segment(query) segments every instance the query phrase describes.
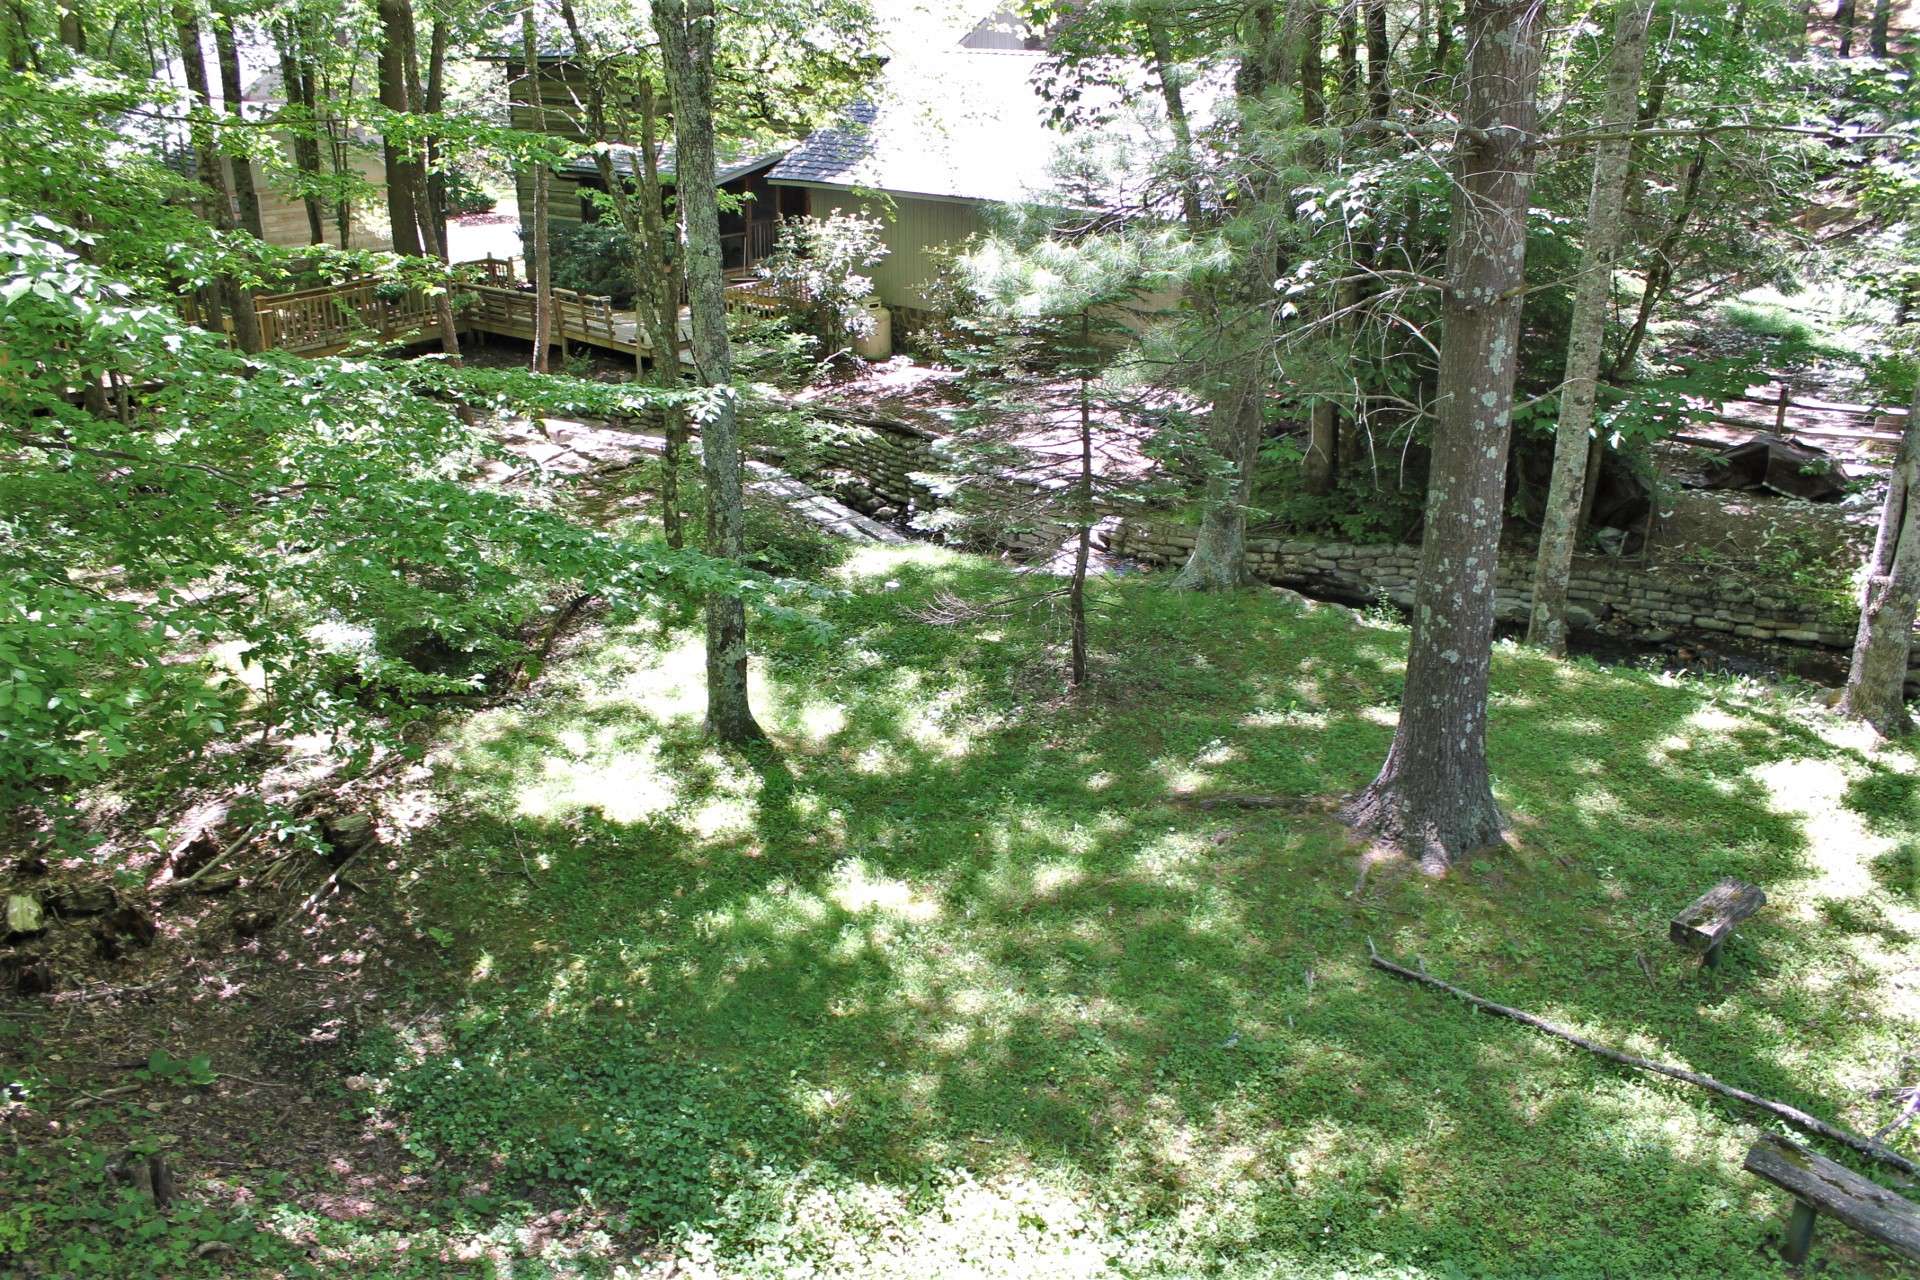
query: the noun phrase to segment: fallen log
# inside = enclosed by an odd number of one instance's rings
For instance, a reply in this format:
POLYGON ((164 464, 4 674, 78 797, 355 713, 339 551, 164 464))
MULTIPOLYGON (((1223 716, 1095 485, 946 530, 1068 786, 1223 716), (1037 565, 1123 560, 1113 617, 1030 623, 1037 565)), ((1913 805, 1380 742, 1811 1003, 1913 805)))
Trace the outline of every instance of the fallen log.
POLYGON ((1802 1131, 1840 1144, 1858 1153, 1915 1176, 1920 1176, 1920 1164, 1872 1139, 1827 1122, 1790 1105, 1761 1097, 1706 1075, 1611 1048, 1524 1011, 1485 999, 1421 971, 1412 970, 1384 959, 1368 939, 1370 964, 1388 973, 1445 992, 1473 1006, 1516 1021, 1619 1064, 1662 1075, 1702 1087, 1765 1112, 1802 1131))

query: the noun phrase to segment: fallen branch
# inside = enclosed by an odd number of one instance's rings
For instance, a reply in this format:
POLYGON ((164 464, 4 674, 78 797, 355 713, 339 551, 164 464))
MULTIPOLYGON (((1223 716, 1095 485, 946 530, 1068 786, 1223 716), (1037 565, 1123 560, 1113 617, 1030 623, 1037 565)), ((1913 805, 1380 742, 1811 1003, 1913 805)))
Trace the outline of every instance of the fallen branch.
POLYGON ((1197 796, 1182 796, 1176 798, 1178 803, 1201 809, 1227 809, 1231 808, 1296 810, 1305 807, 1309 801, 1302 797, 1249 793, 1217 793, 1197 796))
POLYGON ((562 630, 580 611, 597 598, 595 593, 588 592, 577 594, 553 614, 543 632, 537 651, 530 664, 525 659, 517 666, 511 684, 514 689, 523 689, 530 685, 534 677, 529 671, 529 665, 535 671, 544 670, 562 630))
POLYGON ((1394 975, 1448 993, 1476 1007, 1516 1021, 1573 1044, 1610 1061, 1700 1086, 1765 1112, 1808 1134, 1823 1137, 1914 1176, 1920 1176, 1920 1164, 1872 1139, 1831 1124, 1787 1104, 1764 1098, 1702 1074, 1621 1051, 1588 1039, 1527 1012, 1484 999, 1423 972, 1412 970, 1384 959, 1368 939, 1371 965, 1394 975))

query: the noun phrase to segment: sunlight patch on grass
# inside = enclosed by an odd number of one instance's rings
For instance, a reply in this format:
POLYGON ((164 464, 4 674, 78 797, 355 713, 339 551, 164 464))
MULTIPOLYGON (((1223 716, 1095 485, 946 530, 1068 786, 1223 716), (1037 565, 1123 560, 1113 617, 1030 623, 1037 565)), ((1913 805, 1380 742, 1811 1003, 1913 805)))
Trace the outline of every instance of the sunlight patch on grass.
POLYGON ((1251 712, 1241 717, 1238 723, 1241 727, 1250 729, 1273 728, 1293 728, 1319 730, 1325 729, 1331 722, 1332 716, 1327 711, 1292 708, 1279 710, 1262 710, 1251 712))
POLYGON ((1195 874, 1204 861, 1210 847, 1197 833, 1170 830, 1144 844, 1131 860, 1131 873, 1145 880, 1156 881, 1185 888, 1192 888, 1195 874))
POLYGON ((916 542, 903 545, 867 544, 852 549, 832 573, 833 578, 849 583, 880 576, 896 575, 905 567, 930 568, 951 568, 964 561, 964 557, 954 551, 929 543, 916 542))
POLYGON ((877 742, 861 750, 850 762, 852 770, 858 774, 868 776, 887 776, 904 772, 909 766, 909 760, 905 753, 885 742, 877 742))
MULTIPOLYGON (((671 809, 678 801, 679 785, 662 764, 658 742, 649 740, 632 749, 580 751, 565 757, 547 755, 535 780, 515 792, 515 810, 521 817, 550 819, 590 809, 617 823, 634 823, 671 809)), ((612 738, 615 732, 609 729, 601 737, 612 738)))
POLYGON ((920 895, 906 882, 879 873, 864 860, 855 858, 844 862, 835 868, 826 896, 843 910, 855 915, 877 914, 890 915, 916 923, 927 923, 941 916, 940 903, 920 895))
POLYGON ((802 738, 814 744, 821 745, 842 732, 849 722, 845 708, 838 703, 817 699, 813 699, 801 705, 791 720, 802 738))
POLYGON ((1861 818, 1843 803, 1850 782, 1861 773, 1833 759, 1790 758, 1770 762, 1750 769, 1749 774, 1764 787, 1770 809, 1800 820, 1808 846, 1806 864, 1811 875, 1801 902, 1802 914, 1812 911, 1815 898, 1851 898, 1873 891, 1872 860, 1886 849, 1889 842, 1869 831, 1861 818))
POLYGON ((1592 1113, 1590 1121, 1582 1126, 1596 1144, 1629 1158, 1643 1158, 1651 1154, 1693 1162, 1738 1162, 1745 1147, 1745 1127, 1737 1122, 1728 1123, 1696 1105, 1688 1095, 1641 1078, 1621 1077, 1582 1087, 1577 1099, 1582 1110, 1592 1113))

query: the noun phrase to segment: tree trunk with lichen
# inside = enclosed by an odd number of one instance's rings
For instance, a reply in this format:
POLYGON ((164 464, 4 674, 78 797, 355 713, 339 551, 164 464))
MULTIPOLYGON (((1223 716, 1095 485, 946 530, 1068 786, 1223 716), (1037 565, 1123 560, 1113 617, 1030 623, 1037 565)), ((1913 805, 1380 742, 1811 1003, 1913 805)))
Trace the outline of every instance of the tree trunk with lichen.
POLYGON ((1400 847, 1436 875, 1469 853, 1501 842, 1505 824, 1492 796, 1485 741, 1495 581, 1518 346, 1545 0, 1473 0, 1465 14, 1469 63, 1452 208, 1443 337, 1421 560, 1399 723, 1384 765, 1375 780, 1346 804, 1342 815, 1357 832, 1400 847))
POLYGON ((1920 608, 1920 502, 1915 499, 1920 486, 1920 389, 1916 389, 1887 493, 1863 591, 1861 614, 1850 670, 1837 708, 1842 714, 1866 722, 1884 736, 1897 736, 1912 730, 1904 693, 1916 613, 1920 608))
MULTIPOLYGON (((530 261, 533 290, 533 344, 531 367, 534 372, 548 372, 550 358, 552 310, 552 272, 547 235, 549 215, 548 203, 550 175, 546 161, 535 159, 533 170, 534 206, 531 215, 530 261)), ((535 7, 530 1, 522 12, 521 25, 522 56, 524 61, 524 82, 532 108, 534 132, 545 133, 545 114, 539 82, 538 39, 535 7)))
MULTIPOLYGON (((742 469, 726 319, 714 146, 713 40, 716 20, 712 0, 657 0, 653 13, 671 94, 675 131, 675 190, 686 232, 685 271, 688 285, 692 349, 697 382, 717 392, 700 421, 708 509, 708 554, 738 563, 743 553, 742 469)), ((737 746, 765 737, 751 711, 748 695, 748 643, 744 601, 736 594, 712 594, 707 601, 707 731, 723 742, 737 746)))
MULTIPOLYGON (((1575 292, 1556 435, 1553 467, 1538 550, 1528 642, 1559 656, 1566 652, 1569 579, 1586 493, 1598 490, 1588 484, 1589 434, 1593 425, 1604 334, 1621 231, 1632 142, 1626 137, 1599 143, 1594 156, 1582 266, 1575 292)), ((1652 0, 1625 0, 1617 16, 1601 129, 1631 130, 1638 110, 1640 80, 1647 49, 1652 0)))

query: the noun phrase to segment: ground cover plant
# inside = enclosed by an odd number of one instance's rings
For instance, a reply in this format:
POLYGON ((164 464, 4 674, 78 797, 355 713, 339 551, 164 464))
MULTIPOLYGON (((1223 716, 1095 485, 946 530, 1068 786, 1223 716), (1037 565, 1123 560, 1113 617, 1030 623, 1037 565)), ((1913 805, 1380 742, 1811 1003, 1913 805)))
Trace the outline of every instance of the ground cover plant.
MULTIPOLYGON (((1006 594, 1003 568, 919 547, 858 550, 841 571, 835 644, 776 649, 755 692, 782 753, 723 757, 698 735, 697 639, 640 627, 609 636, 528 702, 475 718, 441 758, 445 811, 406 894, 449 935, 432 1014, 362 1046, 372 1106, 424 1161, 449 1157, 623 1207, 668 1256, 724 1274, 1776 1275, 1780 1198, 1738 1171, 1752 1120, 1676 1085, 1631 1074, 1367 970, 1366 940, 1485 994, 1872 1130, 1893 1113, 1872 1095, 1916 1028, 1906 977, 1919 915, 1912 866, 1920 825, 1904 757, 1832 737, 1804 704, 1742 689, 1500 653, 1490 742, 1519 851, 1462 869, 1440 892, 1396 862, 1365 869, 1320 799, 1352 790, 1389 735, 1406 642, 1402 631, 1265 592, 1193 603, 1148 580, 1115 588, 1106 603, 1134 638, 1086 699, 1052 701, 1043 636, 991 619, 952 626, 918 620, 942 592, 1006 594), (1667 916, 1723 874, 1766 884, 1773 903, 1715 974, 1664 943, 1667 916), (1281 799, 1277 809, 1232 804, 1248 792, 1281 799)), ((1832 1274, 1891 1274, 1870 1249, 1833 1241, 1832 1274)))

